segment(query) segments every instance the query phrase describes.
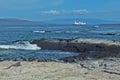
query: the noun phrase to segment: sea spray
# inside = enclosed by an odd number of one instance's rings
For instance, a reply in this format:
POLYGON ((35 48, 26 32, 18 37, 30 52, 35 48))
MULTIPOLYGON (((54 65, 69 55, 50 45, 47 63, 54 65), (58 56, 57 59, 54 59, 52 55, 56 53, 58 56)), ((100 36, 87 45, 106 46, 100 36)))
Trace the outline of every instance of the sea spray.
POLYGON ((28 41, 19 41, 12 44, 7 45, 9 44, 6 45, 0 45, 0 49, 16 49, 19 50, 17 49, 26 50, 38 50, 42 49, 35 44, 30 44, 30 42, 28 41))

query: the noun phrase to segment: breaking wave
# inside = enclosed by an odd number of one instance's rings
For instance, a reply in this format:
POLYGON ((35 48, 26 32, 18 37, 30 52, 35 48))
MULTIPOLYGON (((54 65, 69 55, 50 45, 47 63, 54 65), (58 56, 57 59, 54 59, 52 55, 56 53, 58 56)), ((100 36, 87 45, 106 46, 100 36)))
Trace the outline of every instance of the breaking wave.
POLYGON ((32 32, 37 33, 46 33, 51 32, 53 31, 49 31, 41 30, 36 30, 32 32))
POLYGON ((0 45, 0 49, 4 49, 2 50, 7 49, 12 49, 19 50, 17 49, 24 50, 38 50, 42 49, 35 44, 30 44, 30 42, 28 41, 20 41, 10 44, 4 45, 0 45))
POLYGON ((45 33, 47 31, 41 31, 43 30, 39 31, 40 30, 36 31, 38 30, 32 32, 37 33, 45 33))
POLYGON ((81 32, 76 30, 74 31, 75 30, 69 31, 64 31, 60 30, 56 31, 48 31, 40 30, 36 30, 32 32, 37 33, 43 33, 41 34, 46 33, 79 33, 81 32))

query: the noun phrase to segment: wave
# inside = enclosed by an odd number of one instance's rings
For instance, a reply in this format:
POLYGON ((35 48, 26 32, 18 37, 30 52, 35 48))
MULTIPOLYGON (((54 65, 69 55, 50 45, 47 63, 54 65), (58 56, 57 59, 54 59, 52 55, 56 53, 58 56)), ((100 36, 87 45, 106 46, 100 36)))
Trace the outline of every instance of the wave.
POLYGON ((75 30, 71 31, 48 31, 40 30, 36 30, 32 32, 37 33, 68 33, 66 34, 70 33, 68 34, 73 33, 79 33, 81 32, 76 30, 74 31, 75 30))
POLYGON ((79 33, 81 31, 65 31, 65 33, 79 33))
POLYGON ((101 27, 97 25, 93 27, 98 28, 101 27))
POLYGON ((36 30, 32 32, 37 33, 42 33, 51 32, 53 31, 49 31, 41 30, 36 30))
POLYGON ((46 31, 39 30, 41 31, 37 30, 32 32, 37 33, 45 33, 46 31))
POLYGON ((35 44, 30 44, 30 42, 28 41, 19 41, 12 44, 2 45, 0 45, 0 49, 14 49, 19 50, 17 49, 26 50, 38 50, 42 49, 35 44))

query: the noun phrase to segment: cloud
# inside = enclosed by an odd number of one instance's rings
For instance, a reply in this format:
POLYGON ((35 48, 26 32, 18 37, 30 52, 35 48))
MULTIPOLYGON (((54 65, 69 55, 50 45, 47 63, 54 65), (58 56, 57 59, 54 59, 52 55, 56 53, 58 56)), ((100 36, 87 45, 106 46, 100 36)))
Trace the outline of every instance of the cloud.
POLYGON ((33 9, 42 9, 51 7, 55 7, 61 5, 62 4, 64 0, 0 0, 0 10, 19 10, 17 9, 25 10, 25 9, 27 10, 30 9, 28 10, 33 9))
POLYGON ((62 14, 67 15, 73 14, 78 15, 85 14, 89 13, 88 10, 84 9, 80 9, 78 10, 60 10, 62 11, 58 10, 60 11, 56 10, 52 10, 44 11, 40 11, 40 14, 44 15, 42 14, 47 15, 64 15, 62 14))
POLYGON ((77 10, 72 10, 71 13, 76 14, 87 14, 88 12, 88 10, 84 9, 81 9, 77 10))
POLYGON ((51 15, 56 15, 60 14, 60 11, 54 10, 51 10, 47 11, 42 11, 39 13, 46 15, 50 14, 51 15))

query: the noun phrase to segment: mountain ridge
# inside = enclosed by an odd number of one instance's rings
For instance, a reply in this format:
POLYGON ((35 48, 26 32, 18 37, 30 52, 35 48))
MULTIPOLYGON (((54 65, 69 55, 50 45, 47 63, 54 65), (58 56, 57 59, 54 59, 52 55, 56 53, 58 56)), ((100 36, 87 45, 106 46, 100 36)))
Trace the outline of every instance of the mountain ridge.
POLYGON ((45 24, 45 23, 37 21, 33 21, 21 19, 15 19, 9 18, 11 19, 0 19, 0 25, 41 25, 45 24))
POLYGON ((98 19, 84 18, 86 19, 80 18, 71 18, 61 19, 57 19, 42 21, 34 21, 21 19, 17 19, 7 18, 9 19, 5 18, 7 19, 0 19, 0 25, 56 25, 54 24, 59 25, 70 25, 74 24, 75 21, 79 21, 87 23, 87 25, 102 24, 120 24, 120 22, 118 21, 106 20, 98 19))

